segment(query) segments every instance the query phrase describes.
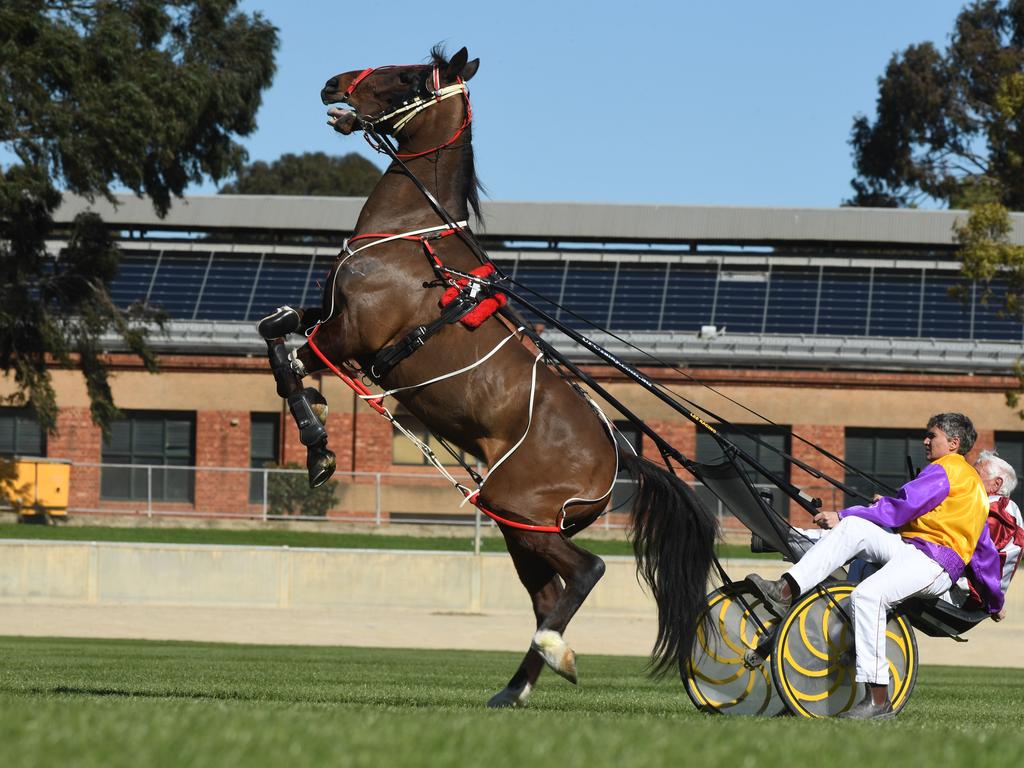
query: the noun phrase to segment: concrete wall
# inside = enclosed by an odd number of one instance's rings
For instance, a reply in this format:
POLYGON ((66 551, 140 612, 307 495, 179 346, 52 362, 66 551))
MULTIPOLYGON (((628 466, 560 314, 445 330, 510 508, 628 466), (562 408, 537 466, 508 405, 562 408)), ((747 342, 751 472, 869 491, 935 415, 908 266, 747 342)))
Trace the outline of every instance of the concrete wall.
MULTIPOLYGON (((39 603, 166 605, 323 609, 354 607, 411 608, 458 612, 529 611, 528 598, 506 554, 356 550, 86 542, 52 542, 0 540, 0 601, 39 603)), ((638 586, 632 557, 607 557, 607 573, 587 601, 588 612, 653 614, 652 599, 638 586)), ((779 563, 761 560, 756 566, 765 572, 779 573, 779 563)), ((747 562, 732 568, 739 579, 755 566, 747 562)))
MULTIPOLYGON (((0 603, 107 605, 173 605, 199 607, 278 608, 286 609, 405 608, 445 612, 493 612, 529 610, 528 598, 507 555, 385 550, 298 549, 237 546, 0 540, 0 603)), ((608 571, 586 602, 588 613, 653 615, 653 601, 637 583, 633 558, 605 557, 608 571)), ((774 560, 744 560, 723 563, 734 580, 755 570, 771 578, 780 575, 785 564, 774 560)), ((1011 624, 1024 618, 1024 589, 1011 590, 1006 601, 1011 624)))

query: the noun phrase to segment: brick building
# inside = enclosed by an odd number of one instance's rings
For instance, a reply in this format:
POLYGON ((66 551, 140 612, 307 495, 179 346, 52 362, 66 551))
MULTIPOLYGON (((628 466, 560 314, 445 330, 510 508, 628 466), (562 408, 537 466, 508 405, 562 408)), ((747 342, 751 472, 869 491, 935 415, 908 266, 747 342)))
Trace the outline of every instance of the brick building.
MULTIPOLYGON (((833 506, 843 502, 841 493, 789 464, 785 451, 844 480, 844 470, 823 460, 804 439, 897 485, 904 481, 907 454, 920 465, 920 428, 933 412, 955 410, 969 414, 979 428, 978 448, 994 448, 1019 468, 1024 462, 1024 426, 1003 400, 1024 340, 1024 328, 977 301, 978 291, 969 286, 967 304, 951 299, 947 290, 959 281, 951 231, 958 212, 845 209, 797 210, 494 203, 485 207, 484 246, 506 272, 558 303, 551 311, 579 329, 574 312, 615 333, 586 332, 650 377, 711 412, 703 418, 737 424, 762 442, 736 437, 764 463, 833 506), (655 353, 657 361, 642 357, 631 344, 655 353)), ((167 310, 169 334, 153 341, 161 356, 161 373, 152 376, 111 341, 115 400, 126 415, 105 441, 89 418, 85 388, 75 372, 54 372, 60 410, 57 435, 42 436, 24 411, 0 410, 0 453, 72 459, 71 513, 123 510, 248 516, 266 511, 267 464, 304 463, 305 452, 275 390, 255 321, 279 304, 315 304, 321 280, 362 207, 359 199, 226 196, 179 201, 165 220, 156 219, 148 202, 126 197, 117 208, 95 204, 120 237, 124 259, 113 297, 125 305, 140 298, 167 310)), ((335 378, 313 377, 331 405, 328 429, 339 470, 329 515, 410 520, 468 516, 447 484, 417 477, 428 470, 419 454, 335 378)), ((716 445, 687 420, 550 329, 544 332, 684 454, 711 459, 716 445)), ((72 197, 57 216, 67 221, 87 205, 72 197)), ((1017 214, 1013 238, 1024 243, 1024 215, 1017 214)), ((802 512, 777 498, 779 506, 799 523, 802 512)))

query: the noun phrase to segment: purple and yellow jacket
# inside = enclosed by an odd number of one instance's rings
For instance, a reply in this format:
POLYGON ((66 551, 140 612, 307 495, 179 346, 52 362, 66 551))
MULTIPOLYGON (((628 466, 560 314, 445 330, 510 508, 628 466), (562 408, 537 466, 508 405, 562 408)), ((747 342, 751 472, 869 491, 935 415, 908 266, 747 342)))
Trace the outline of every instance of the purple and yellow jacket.
POLYGON ((937 459, 922 470, 917 477, 903 486, 897 497, 884 497, 868 506, 855 506, 839 511, 839 517, 856 516, 895 530, 908 542, 941 565, 954 584, 969 566, 975 583, 989 613, 997 613, 1003 606, 1004 596, 1000 588, 1000 561, 986 524, 989 504, 987 494, 975 469, 959 454, 954 453, 937 459))

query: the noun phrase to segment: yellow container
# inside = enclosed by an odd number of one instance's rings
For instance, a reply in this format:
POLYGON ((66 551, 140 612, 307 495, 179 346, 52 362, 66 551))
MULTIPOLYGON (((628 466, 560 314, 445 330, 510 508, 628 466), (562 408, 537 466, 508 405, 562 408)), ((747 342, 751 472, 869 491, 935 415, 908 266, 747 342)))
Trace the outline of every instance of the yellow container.
POLYGON ((70 461, 39 458, 14 458, 12 472, 4 472, 7 477, 4 482, 6 494, 17 512, 23 516, 46 514, 53 516, 65 516, 67 512, 69 493, 70 461))

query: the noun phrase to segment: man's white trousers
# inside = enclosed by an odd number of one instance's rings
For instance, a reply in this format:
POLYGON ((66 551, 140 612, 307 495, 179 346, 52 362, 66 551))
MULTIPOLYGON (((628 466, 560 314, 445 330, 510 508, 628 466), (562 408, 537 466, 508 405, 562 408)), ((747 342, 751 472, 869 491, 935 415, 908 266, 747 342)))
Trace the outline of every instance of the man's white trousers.
POLYGON ((952 582, 944 569, 915 546, 905 542, 898 534, 892 533, 867 520, 851 516, 843 518, 838 525, 817 543, 788 571, 800 588, 801 594, 818 585, 834 571, 854 558, 862 558, 883 566, 857 586, 851 595, 855 620, 856 681, 874 684, 889 684, 889 671, 886 656, 886 613, 891 606, 915 595, 939 596, 949 590, 952 582))

